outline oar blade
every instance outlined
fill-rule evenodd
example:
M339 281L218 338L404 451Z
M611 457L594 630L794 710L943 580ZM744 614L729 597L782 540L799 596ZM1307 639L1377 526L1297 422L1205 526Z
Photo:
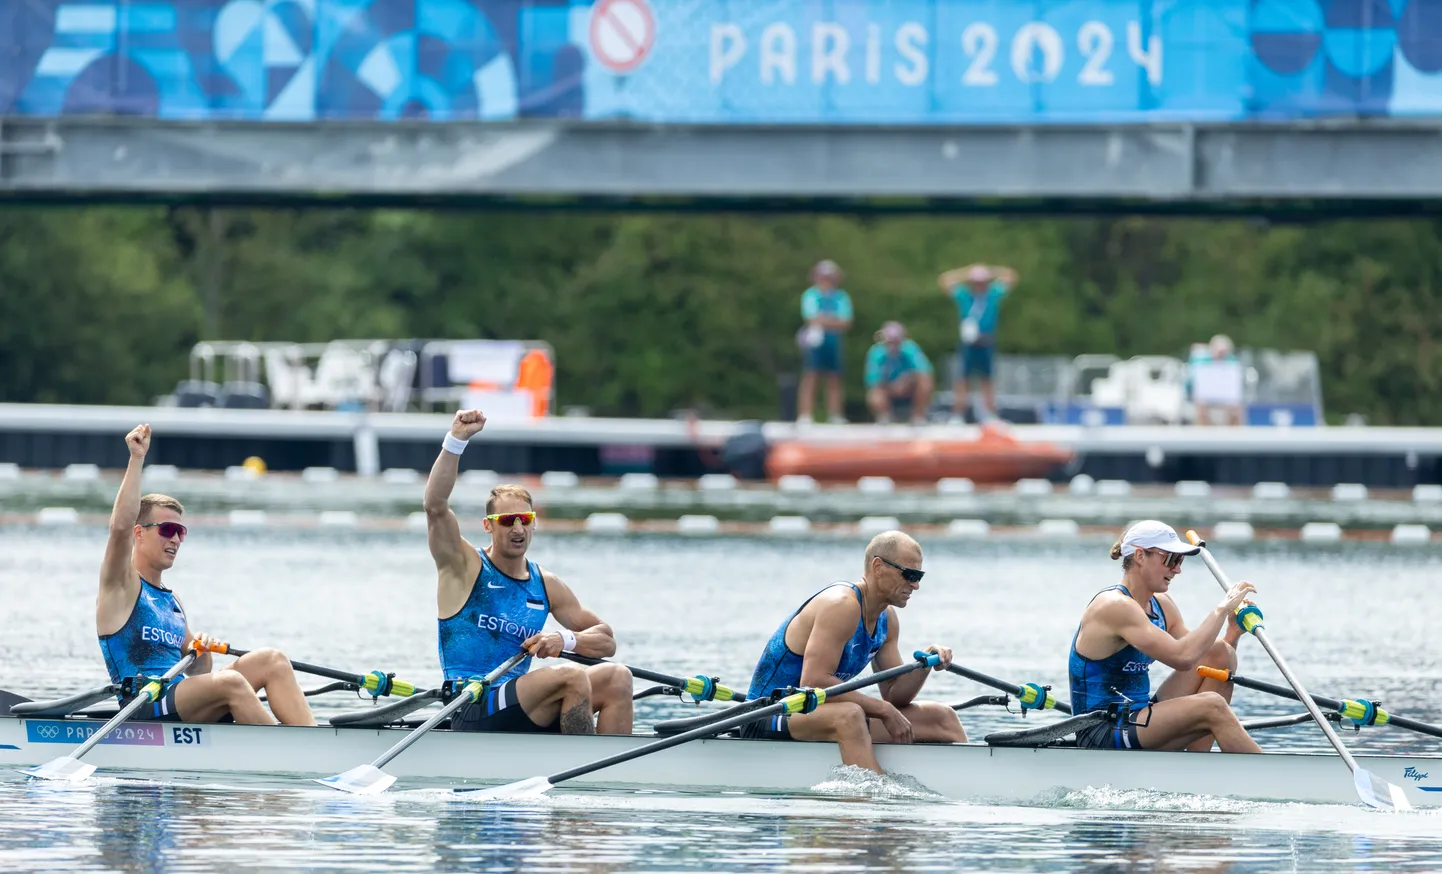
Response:
M334 789L352 794L382 794L398 779L371 764L364 764L330 777L315 779L316 782Z
M1411 810L1412 806L1401 787L1387 782L1366 769L1359 767L1354 771L1354 784L1360 799L1371 807L1383 809Z
M515 800L541 797L554 786L546 776L538 776L496 787L470 789L458 788L453 791L457 793L468 793L472 799L481 801L500 800Z
M96 766L82 761L71 756L63 756L22 772L31 776L51 780L59 780L73 782L83 782L96 770Z

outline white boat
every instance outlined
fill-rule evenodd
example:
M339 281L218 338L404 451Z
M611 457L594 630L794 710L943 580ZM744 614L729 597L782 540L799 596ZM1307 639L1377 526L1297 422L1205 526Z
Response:
M998 802L1044 801L1058 790L1104 788L1277 801L1355 804L1358 798L1346 766L1334 753L1268 753L1259 755L1144 751L1098 751L1059 746L1029 748L972 743L960 744L877 745L878 760L888 771L911 776L928 789L950 799ZM89 752L84 760L99 767L98 775L121 777L130 772L239 773L301 779L335 774L377 758L405 735L406 728L264 726L127 722ZM566 782L565 786L629 787L799 793L831 779L840 761L835 744L749 740L724 737L692 742ZM553 773L654 742L652 734L626 737L464 733L432 730L385 767L400 779L392 791L425 786L498 784ZM38 718L0 715L0 766L19 770L68 754L104 723L95 717ZM1442 807L1442 756L1356 756L1360 766L1401 787L1414 806Z

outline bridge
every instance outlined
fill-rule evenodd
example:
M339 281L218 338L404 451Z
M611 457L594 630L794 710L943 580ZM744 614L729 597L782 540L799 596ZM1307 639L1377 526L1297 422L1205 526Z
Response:
M1442 198L1442 0L1343 0L1257 3L1250 0L861 0L159 0L29 0L0 8L0 196L16 199L167 197L215 201L497 202L537 208L580 203L668 208L957 209L1435 212Z

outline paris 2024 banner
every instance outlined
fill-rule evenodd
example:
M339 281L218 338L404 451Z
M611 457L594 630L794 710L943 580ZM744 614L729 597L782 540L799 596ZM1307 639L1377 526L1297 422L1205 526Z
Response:
M168 119L277 121L426 119L437 122L538 117L699 124L912 124L1274 120L1320 116L1442 116L1442 0L682 0L120 0L0 0L0 116L123 115Z

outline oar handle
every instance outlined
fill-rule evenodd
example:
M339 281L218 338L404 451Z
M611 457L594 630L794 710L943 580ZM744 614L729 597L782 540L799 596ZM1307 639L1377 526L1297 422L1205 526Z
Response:
M417 689L413 684L395 679L391 675L377 671L361 675L342 670L291 660L292 668L297 671L312 675L354 684L378 697L389 695L409 697L415 694ZM251 651L232 647L227 643L223 642L208 648L208 651L238 657L247 655Z
M698 700L712 700L742 702L747 700L745 694L738 692L716 682L711 678L698 676L683 678L629 665L624 665L635 677L668 686L690 694ZM561 657L577 663L591 666L605 664L615 664L604 659L589 657L570 652L562 652Z
M1046 688L1037 684L1019 684L1002 680L972 669L953 663L946 669L952 673L965 677L979 683L1011 694L1018 699L1024 710L1033 709L1055 709L1066 714L1071 714L1072 710L1066 702L1055 699Z
M594 762L554 774L546 778L552 785L676 746L692 740L713 736L738 726L777 714L802 712L822 705L827 699L893 679L916 670L940 665L940 655L929 653L917 653L914 661L865 676L859 677L825 689L801 691L785 697L773 704L743 713Z

